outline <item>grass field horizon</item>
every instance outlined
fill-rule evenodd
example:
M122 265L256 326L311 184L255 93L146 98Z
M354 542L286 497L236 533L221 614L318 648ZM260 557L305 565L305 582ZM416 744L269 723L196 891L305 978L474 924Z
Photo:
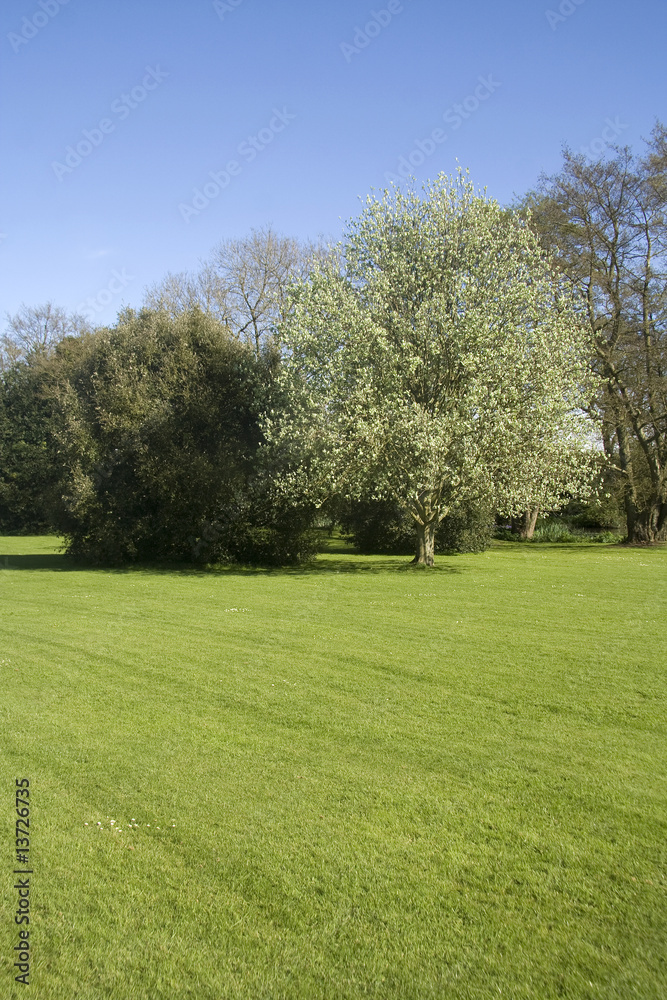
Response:
M5 885L0 951L8 998L23 996L11 970L18 931L13 922L14 778L27 776L31 783L31 986L44 1000L306 998L407 1000L510 997L516 1000L654 998L667 994L665 646L667 549L591 544L565 545L498 543L482 555L439 556L433 570L411 566L407 557L363 557L340 550L321 554L312 566L286 570L138 568L116 570L76 568L61 555L54 537L0 537L3 810Z

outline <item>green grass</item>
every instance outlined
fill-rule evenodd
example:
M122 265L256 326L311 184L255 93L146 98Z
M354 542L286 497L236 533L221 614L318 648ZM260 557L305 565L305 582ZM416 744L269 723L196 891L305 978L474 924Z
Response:
M13 981L13 778L30 777L32 797L32 995L43 1000L161 1000L425 998L611 998L656 1000L667 995L665 645L667 551L596 545L532 546L498 543L484 555L441 558L431 572L410 567L406 559L359 557L331 550L305 571L79 570L57 555L57 539L0 538L2 795L3 918L0 936L0 996L23 997L29 993Z

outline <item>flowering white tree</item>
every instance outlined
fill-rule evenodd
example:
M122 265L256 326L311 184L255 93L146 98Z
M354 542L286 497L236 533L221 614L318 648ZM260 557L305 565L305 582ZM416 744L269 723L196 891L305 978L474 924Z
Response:
M462 171L454 179L442 176L424 187L424 196L392 189L379 199L369 197L359 218L349 224L341 254L342 266L325 262L294 290L293 308L281 331L285 350L284 380L291 403L287 415L271 414L267 422L267 438L291 454L291 470L282 485L321 504L332 492L353 497L370 486L378 497L393 497L413 516L417 530L417 562L432 566L436 527L453 507L484 500L510 516L538 504L544 509L556 505L561 494L586 495L591 478L591 424L580 409L590 393L589 337L534 235L517 217L477 191Z

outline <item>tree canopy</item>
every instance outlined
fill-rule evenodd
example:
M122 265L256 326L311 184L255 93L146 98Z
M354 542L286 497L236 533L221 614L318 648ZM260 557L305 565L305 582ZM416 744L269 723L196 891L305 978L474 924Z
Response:
M524 205L532 210L531 223L556 261L560 273L580 295L594 344L593 367L601 378L592 410L601 421L605 453L617 473L625 508L629 541L653 541L667 537L667 131L663 125L657 124L644 157L635 157L629 149L617 149L611 156L593 163L565 149L562 171L552 177L543 177L539 189L525 199Z
M269 352L260 357L249 347L233 339L225 327L197 309L172 318L163 311L125 311L114 328L101 329L88 338L63 340L47 366L57 480L50 508L53 525L65 536L68 554L88 562L104 564L156 559L195 561L298 561L303 555L310 515L300 509L291 510L271 499L269 473L257 455L261 437L258 415L275 401L272 386L278 358Z
M258 356L273 341L277 325L285 319L288 306L288 291L290 284L307 274L312 257L323 257L327 252L323 243L303 243L291 237L278 234L270 227L251 230L247 237L222 239L197 273L169 274L161 281L146 290L145 304L148 308L166 312L174 318L185 312L198 308L204 313L222 323L234 339L252 346Z
M290 471L281 479L284 491L321 503L336 493L353 497L368 493L398 501L411 515L417 528L417 562L432 564L436 528L448 513L467 504L485 502L509 514L537 505L556 506L563 493L586 494L590 484L592 424L582 411L591 395L590 340L569 293L529 228L514 214L478 192L461 171L453 180L442 175L424 188L424 197L395 189L368 199L360 216L349 224L338 261L322 261L294 290L293 307L281 329L284 356L283 379L291 401L289 411L267 417L267 436L290 455Z
M77 314L70 314L50 301L35 307L30 307L23 304L15 315L5 314L6 325L4 333L0 337L0 371L6 370L15 362L24 360L31 354L47 354L56 344L67 336L80 335L88 329L88 325L83 317Z

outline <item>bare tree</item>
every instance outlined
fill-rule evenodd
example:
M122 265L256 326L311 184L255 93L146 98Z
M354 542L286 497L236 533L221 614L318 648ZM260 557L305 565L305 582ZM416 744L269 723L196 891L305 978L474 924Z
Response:
M268 226L241 238L222 240L197 272L168 273L164 279L145 290L144 305L148 308L163 310L175 317L184 311L196 308L216 319L227 327L232 338L250 345L257 354L272 341L289 310L288 290L290 285L308 275L315 257L320 259L333 253L321 238L316 242L303 242L276 233Z
M162 280L145 289L144 306L148 308L166 312L174 318L184 312L197 308L221 322L227 325L228 318L227 291L210 265L205 264L199 272L192 274L185 272L174 273L169 272Z
M78 336L89 328L85 318L78 314L71 314L47 301L47 303L32 308L23 304L15 315L6 314L6 330L0 338L0 371L31 353L46 354L55 345L68 336Z
M612 157L592 163L565 150L563 170L555 177L542 178L540 189L525 200L533 212L532 221L546 246L554 251L564 275L578 288L595 338L595 368L604 380L604 389L594 404L601 421L604 448L621 481L629 541L654 541L667 536L667 133L664 125L657 123L644 158L635 158L628 148L616 149Z
M273 339L280 324L285 321L289 308L287 292L290 285L307 274L313 256L322 252L321 245L304 244L293 238L278 235L268 227L251 231L250 235L241 239L228 239L221 242L213 252L211 266L227 291L228 324L238 339L251 343L258 354L262 346Z

